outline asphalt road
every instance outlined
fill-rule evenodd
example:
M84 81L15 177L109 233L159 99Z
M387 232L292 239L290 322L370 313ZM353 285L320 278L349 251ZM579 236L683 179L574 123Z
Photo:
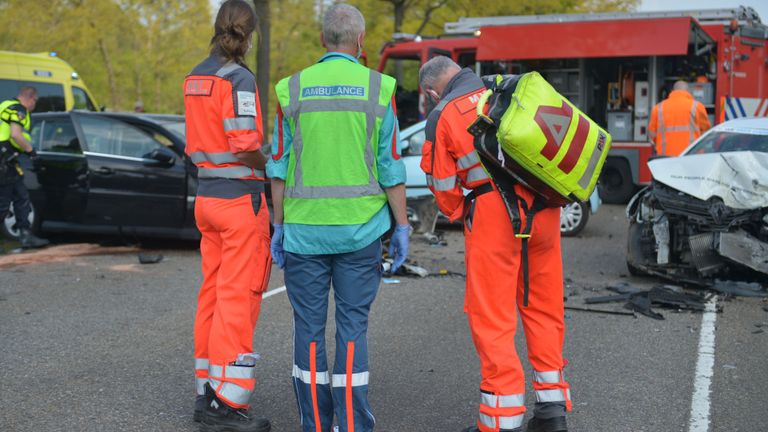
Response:
M139 265L135 254L78 257L66 262L20 266L0 271L0 431L197 431L191 419L193 398L192 353L192 326L199 275L199 255L195 247L175 247L161 252L166 259L155 265ZM565 373L572 386L574 409L569 421L573 432L695 431L766 431L766 401L768 397L768 305L757 298L718 301L723 311L715 316L713 377L707 398L709 419L704 429L689 429L703 314L663 311L665 321L567 310L566 356L569 363ZM370 321L371 377L370 395L379 432L458 431L475 421L478 402L479 367L462 310L464 279L460 276L400 278L400 284L382 284ZM569 306L584 306L583 298L604 294L607 285L624 282L648 288L660 281L629 277L623 263L626 223L620 206L603 206L580 237L563 239ZM300 430L291 383L291 309L284 292L265 298L255 337L255 348L261 355L254 407L272 419L274 432ZM431 270L445 269L463 273L463 239L458 231L447 232L448 247L436 248L414 239L412 257ZM282 272L274 269L270 290L283 286ZM518 350L525 359L524 337L518 339ZM623 311L618 303L598 307ZM329 326L328 335L332 347L333 326Z

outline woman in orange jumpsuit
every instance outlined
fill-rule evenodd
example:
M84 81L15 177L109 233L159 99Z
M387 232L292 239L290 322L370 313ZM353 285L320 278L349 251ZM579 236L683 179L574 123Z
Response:
M244 65L243 58L250 48L252 35L256 26L256 17L250 5L242 0L228 0L222 4L216 18L210 56L194 68L184 81L187 140L186 152L198 168L198 187L195 209L196 223L202 235L201 244L203 282L200 289L194 331L196 388L197 394L194 419L201 422L203 431L223 430L257 432L268 432L270 428L269 420L250 417L246 412L255 386L255 366L258 355L254 352L252 341L263 292L266 288L271 265L269 227L269 216L264 197L264 165L267 159L260 151L263 141L260 106L253 73Z

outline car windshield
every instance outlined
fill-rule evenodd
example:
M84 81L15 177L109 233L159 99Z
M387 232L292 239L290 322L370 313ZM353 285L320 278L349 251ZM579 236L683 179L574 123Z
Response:
M163 122L160 124L184 142L185 142L185 121L171 121L169 122Z
M760 129L752 130L727 130L713 131L705 136L686 153L689 154L698 154L727 152L746 151L751 151L768 152L768 130Z

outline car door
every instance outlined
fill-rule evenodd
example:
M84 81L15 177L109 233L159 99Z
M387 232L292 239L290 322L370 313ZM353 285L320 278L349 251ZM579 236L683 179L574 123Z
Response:
M27 162L25 178L33 203L40 219L44 224L57 223L81 223L86 203L88 170L86 159L70 115L63 114L54 116L33 117L31 134L32 142L40 157L34 163Z
M85 140L85 154L88 160L90 185L85 217L90 223L115 225L131 231L136 229L142 233L149 233L156 229L162 230L179 228L183 224L186 205L186 170L179 155L144 131L127 123L103 115L79 113L75 116Z

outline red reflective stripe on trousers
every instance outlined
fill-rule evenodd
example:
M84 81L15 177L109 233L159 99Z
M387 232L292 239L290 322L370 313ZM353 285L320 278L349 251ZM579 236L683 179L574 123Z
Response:
M317 394L316 381L317 370L316 367L316 342L310 342L310 356L309 360L310 364L310 382L313 411L316 432L321 432L321 425L319 413L319 407Z
M283 153L284 146L283 127L283 121L284 115L280 105L278 103L277 108L278 146L277 153L273 152L273 160L278 160L282 157Z
M346 383L345 394L346 404L347 424L348 432L354 432L354 417L352 393L352 379L354 355L354 342L349 341L347 346L346 367Z
M391 100L391 103L394 115L393 131L392 144L392 156L394 160L399 160L400 156L397 151L397 111L395 99L394 94Z

